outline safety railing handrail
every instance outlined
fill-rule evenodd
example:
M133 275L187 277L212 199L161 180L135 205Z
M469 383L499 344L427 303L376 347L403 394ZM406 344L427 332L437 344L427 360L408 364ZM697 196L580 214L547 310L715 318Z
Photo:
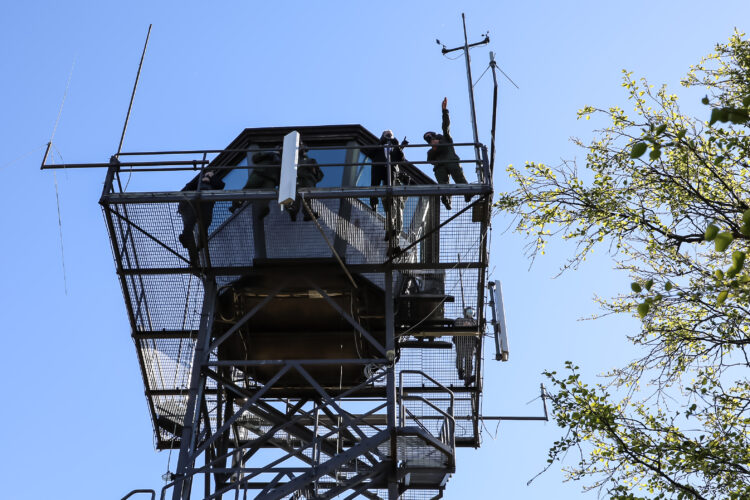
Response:
M143 493L150 493L152 498L150 499L155 500L156 496L156 492L154 490L150 489L135 489L130 492L121 499L121 500L125 500L136 494Z
M455 450L455 431L454 404L454 392L447 387L422 371L418 370L402 370L399 374L399 423L400 427L404 427L405 417L405 409L404 401L409 400L421 401L439 413L444 416L444 423L448 422L448 430L449 436L442 442L451 448L451 450ZM415 387L404 387L404 374L420 375L434 384L448 394L450 398L450 404L447 412L422 396L409 395L408 392L419 392L421 388ZM419 419L414 416L414 420L418 422Z

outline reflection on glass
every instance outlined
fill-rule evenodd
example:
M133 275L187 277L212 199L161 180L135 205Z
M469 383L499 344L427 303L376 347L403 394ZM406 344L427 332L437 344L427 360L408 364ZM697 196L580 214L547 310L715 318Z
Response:
M368 157L362 153L360 153L358 159L359 165L355 167L356 169L354 177L354 185L356 186L363 187L370 186L371 182L371 171L372 167L371 164L372 160Z
M235 190L242 189L247 181L249 169L244 168L232 169L223 179L225 185L225 189L230 190ZM238 166L248 166L248 161L247 156L238 163Z
M345 163L346 159L346 150L332 150L310 150L308 156L316 160L320 165L329 164L335 164L340 165ZM318 183L316 187L340 187L342 184L344 166L320 166L324 175L323 179Z

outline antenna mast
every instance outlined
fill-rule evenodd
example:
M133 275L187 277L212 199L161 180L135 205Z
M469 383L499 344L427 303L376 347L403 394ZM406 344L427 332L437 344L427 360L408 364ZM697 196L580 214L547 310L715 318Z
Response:
M137 73L126 116L122 132L117 151L115 156L119 157L122 147L134 99L137 88L142 67L150 35L152 24L150 24L148 30L146 39L139 64Z
M464 45L450 49L446 49L444 45L441 53L445 54L459 50L463 50L465 56L471 115L472 123L475 157L477 168L477 173L478 179L481 179L481 169L479 168L480 154L478 145L479 141L478 138L476 116L473 89L473 82L471 73L469 48L486 44L490 41L489 37L486 33L483 39L477 43L468 44L465 19L465 14L462 12L462 17L464 37Z

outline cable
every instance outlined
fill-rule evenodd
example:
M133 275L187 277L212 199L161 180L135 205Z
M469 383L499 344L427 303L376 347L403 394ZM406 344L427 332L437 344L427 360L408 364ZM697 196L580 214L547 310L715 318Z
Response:
M73 72L77 56L75 56L69 73L63 97L53 129L49 142L52 143L57 128L59 123L64 105L67 95L72 77Z
M65 295L67 296L67 281L65 263L61 215L59 191L59 188L55 172L53 176L54 180L56 199L60 240L63 275ZM53 129L50 139L49 144L51 146L57 128L61 117L62 112L69 88L75 64L75 56L68 77L63 97ZM60 154L61 160L63 156Z
M58 222L59 230L61 253L63 275L65 295L67 296L67 283L65 261L64 256L64 252L63 237L61 216L60 203L58 184L56 176L56 171L53 176L54 180L57 208Z
M447 56L448 55L444 54L443 55L445 58L454 61L452 60L456 60L464 56L464 53L462 52L457 56L452 58Z
M11 165L28 156L46 147L46 143L45 145L40 146L29 151L2 165L0 166L0 170Z
M472 86L473 89L479 82L482 78L487 72L490 68L490 66L489 64L485 70L476 81Z

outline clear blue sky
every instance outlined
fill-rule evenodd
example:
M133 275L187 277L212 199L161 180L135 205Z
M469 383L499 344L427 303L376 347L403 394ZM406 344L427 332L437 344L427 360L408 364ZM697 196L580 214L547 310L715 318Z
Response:
M102 162L115 153L148 24L154 25L124 148L131 151L225 147L244 127L359 123L376 133L386 128L417 142L425 130L439 128L440 100L448 96L456 141L471 140L464 60L443 58L434 39L453 47L463 42L460 13L467 14L470 42L490 30L491 45L471 51L475 79L487 68L489 49L521 90L501 81L495 184L499 191L509 186L502 167L533 160L556 165L561 159L586 158L568 139L573 135L589 141L594 123L575 119L576 110L587 104L603 107L624 103L620 70L626 68L656 84L667 83L685 98L685 110L705 114L697 96L676 87L688 67L729 37L734 27L747 30L750 8L748 1L699 1L563 2L439 1L377 2L192 2L70 2L6 2L0 21L0 238L1 383L2 390L0 476L2 499L119 498L133 488L158 488L170 458L168 452L155 452L141 378L98 199L104 171L39 172L44 145L50 139L72 65L74 71L54 140L55 162ZM544 369L557 369L570 358L592 375L627 361L633 355L623 337L639 325L631 318L611 318L591 323L577 320L596 312L593 294L610 295L628 288L628 277L614 272L606 256L595 258L579 271L552 280L558 266L573 249L555 244L530 270L520 237L504 231L510 222L502 214L495 217L491 257L492 279L502 280L511 348L509 363L486 363L484 409L486 415L538 415L542 410L536 398ZM444 498L579 498L581 484L561 484L562 474L556 469L525 485L545 464L547 447L560 433L552 423L502 423L495 440L493 424L480 450L462 450ZM481 142L489 143L492 87L489 72L475 87ZM59 194L65 271L64 275L55 183Z

